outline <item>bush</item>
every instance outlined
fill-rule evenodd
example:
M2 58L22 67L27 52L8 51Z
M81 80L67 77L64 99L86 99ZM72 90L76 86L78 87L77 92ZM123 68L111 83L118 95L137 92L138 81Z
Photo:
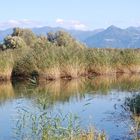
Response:
M37 39L37 37L32 31L28 29L14 28L13 30L12 37L21 37L23 39L27 46L32 47L33 47Z
M69 34L63 31L59 31L55 33L48 33L48 35L47 36L49 41L56 44L57 46L61 46L68 47L69 46L75 48L82 48L86 47L82 44L81 44L77 41Z
M4 47L4 46L8 49L12 49L19 48L26 47L26 45L22 38L17 36L12 36L14 37L10 36L7 36L4 40L3 49Z

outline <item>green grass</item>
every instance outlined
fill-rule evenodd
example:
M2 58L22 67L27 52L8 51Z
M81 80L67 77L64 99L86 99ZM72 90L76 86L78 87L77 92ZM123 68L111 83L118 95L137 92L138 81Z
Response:
M21 56L24 56L28 51L27 47L26 49L21 48L23 49L18 48L20 49L11 50L1 51L0 52L0 76L2 80L10 80L10 78L11 78L14 67L18 61L21 61L19 60L23 57Z
M14 61L13 54L11 52L7 51L8 52L0 52L0 76L3 80L3 77L5 79L9 79L11 75L13 66L14 65Z
M117 50L95 49L90 49L84 48L86 49L68 48L59 47L55 46L51 47L46 46L46 48L38 48L31 50L31 52L24 57L17 63L17 67L15 67L15 70L20 73L20 72L27 73L24 75L29 75L34 71L36 71L40 77L43 77L47 79L71 78L76 78L82 76L86 76L95 74L100 75L107 75L119 73L139 73L140 71L140 52L138 52L134 50Z

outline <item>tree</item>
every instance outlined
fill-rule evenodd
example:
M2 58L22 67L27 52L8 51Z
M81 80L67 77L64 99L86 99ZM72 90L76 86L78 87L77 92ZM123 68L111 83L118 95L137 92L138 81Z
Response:
M0 44L0 50L3 50L3 44Z
M25 42L27 46L33 47L36 41L37 41L37 37L32 31L28 29L15 28L14 27L13 32L11 36L13 37L17 36L15 37L21 37Z
M35 46L42 47L46 47L48 43L50 43L48 40L47 36L39 36L37 39Z
M67 46L71 47L80 48L84 48L84 45L75 40L71 35L66 32L62 31L59 31L55 33L48 33L47 36L49 41L56 44L58 46L60 46L69 47Z
M48 41L52 42L53 44L54 42L56 38L56 37L55 33L51 32L50 31L47 35Z
M12 49L19 48L26 47L26 44L22 38L17 36L7 36L4 40L3 48L5 45L6 47L6 49Z

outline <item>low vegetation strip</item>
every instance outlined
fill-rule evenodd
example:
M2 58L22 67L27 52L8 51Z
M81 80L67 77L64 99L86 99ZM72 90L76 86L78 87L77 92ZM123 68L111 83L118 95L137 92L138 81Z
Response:
M114 49L108 48L104 49L92 48L88 48L74 39L68 34L62 31L59 31L55 33L48 33L47 36L37 36L30 31L31 30L25 29L15 28L12 34L4 39L3 43L0 46L1 49L0 54L0 79L9 79L12 77L19 77L19 76L24 78L31 77L48 80L53 80L62 78L66 78L70 79L84 76L103 75L113 75L117 73L140 73L140 49Z

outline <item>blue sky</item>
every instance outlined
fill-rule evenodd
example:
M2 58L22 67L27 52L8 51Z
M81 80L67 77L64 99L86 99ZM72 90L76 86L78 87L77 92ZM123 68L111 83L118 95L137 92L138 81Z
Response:
M59 26L67 28L83 30L90 30L98 28L105 28L111 25L115 25L122 28L125 28L129 26L140 26L140 0L2 0L0 6L0 29L3 29L16 26L24 27L28 27L49 26Z

